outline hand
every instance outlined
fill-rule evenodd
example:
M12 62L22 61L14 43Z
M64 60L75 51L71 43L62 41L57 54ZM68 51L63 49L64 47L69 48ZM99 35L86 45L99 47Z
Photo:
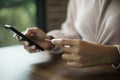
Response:
M46 40L46 39L50 39L48 40L52 39L50 37L46 35L46 33L41 30L37 28L30 28L26 29L26 30L23 34L27 36L29 38L35 42L43 48L48 50L53 48L54 46L51 42ZM14 38L19 41L19 44L24 45L24 48L28 51L32 53L40 51L41 50L37 49L38 48L34 45L30 45L30 43L24 40L20 40L19 37L20 36L14 35Z
M117 50L116 47L112 46L103 45L95 43L84 41L77 39L53 39L52 42L57 45L62 46L62 49L64 52L62 56L63 59L67 61L67 65L77 67L87 67L99 65L104 64L108 64L117 63L120 58L118 57L119 55Z

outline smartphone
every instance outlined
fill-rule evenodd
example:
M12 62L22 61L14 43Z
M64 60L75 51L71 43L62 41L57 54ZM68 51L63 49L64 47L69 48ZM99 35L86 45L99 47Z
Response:
M22 39L27 41L31 44L29 45L36 45L36 47L42 51L44 51L44 49L33 41L26 36L24 35L19 31L10 25L5 25L5 28L10 31L16 34L22 38Z

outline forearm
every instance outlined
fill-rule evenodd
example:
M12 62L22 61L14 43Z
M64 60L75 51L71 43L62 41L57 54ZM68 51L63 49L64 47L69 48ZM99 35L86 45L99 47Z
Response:
M68 39L81 39L80 35L78 34L76 30L72 29L68 29L67 25L65 26L66 25L62 26L62 29L57 30L53 30L47 33L48 36L51 36L55 38L56 39L60 38L63 39L67 38ZM69 25L69 28L74 27L71 25L71 27Z
M112 65L113 68L117 70L119 70L120 68L120 56L118 48L116 46L112 46L106 45L104 48L104 50L102 50L106 53L104 55L105 57L103 61L108 64Z

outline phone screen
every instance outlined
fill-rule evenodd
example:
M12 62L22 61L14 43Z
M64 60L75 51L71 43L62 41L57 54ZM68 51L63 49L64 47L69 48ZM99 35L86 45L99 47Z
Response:
M16 34L22 38L22 39L27 41L32 45L36 45L36 47L42 51L44 51L44 49L37 44L26 36L24 35L19 31L13 27L9 25L5 25L5 28L10 31Z

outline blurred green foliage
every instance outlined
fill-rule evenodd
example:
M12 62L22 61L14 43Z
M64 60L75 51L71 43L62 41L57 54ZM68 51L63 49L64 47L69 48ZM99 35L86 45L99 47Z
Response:
M0 0L0 47L11 45L15 44L18 42L16 41L12 38L13 33L12 35L11 32L7 31L4 27L5 24L9 24L13 26L19 30L22 31L26 29L27 27L31 27L35 26L35 11L36 13L35 9L36 11L35 6L35 4L33 0ZM20 5L17 5L18 4Z
M0 7L14 7L24 5L22 6L26 5L31 2L34 2L34 0L0 0Z

